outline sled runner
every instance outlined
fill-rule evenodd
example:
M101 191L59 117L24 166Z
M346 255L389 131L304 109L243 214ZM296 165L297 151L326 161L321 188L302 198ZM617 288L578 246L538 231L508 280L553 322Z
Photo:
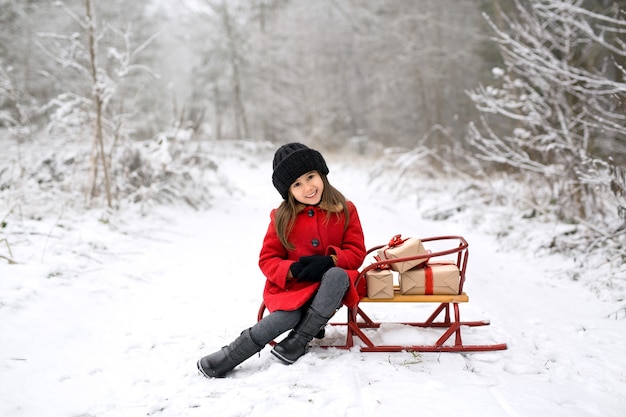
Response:
M468 259L468 242L461 236L440 236L421 239L421 242L436 246L443 245L444 249L419 255L382 260L375 256L375 261L361 270L356 282L356 288L364 288L368 272L388 268L393 264L418 260L422 261L427 260L429 265L440 265L455 264L459 271L458 292L451 294L430 294L432 288L426 290L426 294L407 294L402 292L399 285L393 285L393 295L387 298L378 298L362 297L356 306L347 309L347 318L345 322L330 322L329 325L346 327L345 343L337 345L320 345L325 348L350 349L357 346L362 352L397 352L404 351L427 352L461 352L507 350L507 344L464 344L462 334L463 328L490 325L489 320L469 321L461 321L460 305L469 301L469 297L463 290L466 277L466 270ZM367 303L374 305L380 303L396 303L400 306L410 303L434 303L438 305L425 321L382 322L373 320L365 313L363 305ZM382 325L398 324L422 328L439 329L444 332L431 344L392 344L376 343L376 334ZM258 320L262 319L266 309L262 302L258 314ZM380 245L367 250L368 255L386 246Z

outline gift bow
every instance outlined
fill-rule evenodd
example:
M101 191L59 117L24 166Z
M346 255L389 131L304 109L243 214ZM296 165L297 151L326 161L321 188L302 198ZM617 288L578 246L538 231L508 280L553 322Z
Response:
M378 265L376 269L379 270L390 270L391 268L391 266L389 264L386 263ZM374 258L376 261L377 262L381 262L382 260L380 256L375 255Z
M393 248L394 247L399 246L405 242L409 238L403 239L401 239L401 234L397 234L399 235L396 235L389 241L388 246L389 248Z

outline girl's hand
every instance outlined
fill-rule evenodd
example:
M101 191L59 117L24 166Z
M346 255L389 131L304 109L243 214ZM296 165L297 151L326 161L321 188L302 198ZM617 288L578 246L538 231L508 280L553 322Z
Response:
M295 262L291 265L289 270L291 274L291 277L296 278L300 275L305 266L305 265L302 261L298 261L296 262Z
M327 256L313 255L314 256L301 257L299 262L294 263L305 265L298 275L294 274L295 277L302 281L318 282L321 281L323 274L331 268L335 266L335 263L331 256Z

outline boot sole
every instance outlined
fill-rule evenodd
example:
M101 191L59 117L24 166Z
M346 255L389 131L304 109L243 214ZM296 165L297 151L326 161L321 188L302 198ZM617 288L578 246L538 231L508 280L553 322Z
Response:
M282 362L287 365L291 365L292 364L296 361L295 360L291 360L283 356L274 349L272 349L271 352L274 356Z

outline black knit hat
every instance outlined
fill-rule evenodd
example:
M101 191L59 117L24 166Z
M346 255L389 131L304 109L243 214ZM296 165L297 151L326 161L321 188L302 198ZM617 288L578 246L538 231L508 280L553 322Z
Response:
M272 181L275 187L284 199L287 199L289 188L297 178L306 173L315 170L324 175L328 174L329 170L323 157L319 152L304 145L299 143L290 143L280 147L275 153L273 161L273 170Z

